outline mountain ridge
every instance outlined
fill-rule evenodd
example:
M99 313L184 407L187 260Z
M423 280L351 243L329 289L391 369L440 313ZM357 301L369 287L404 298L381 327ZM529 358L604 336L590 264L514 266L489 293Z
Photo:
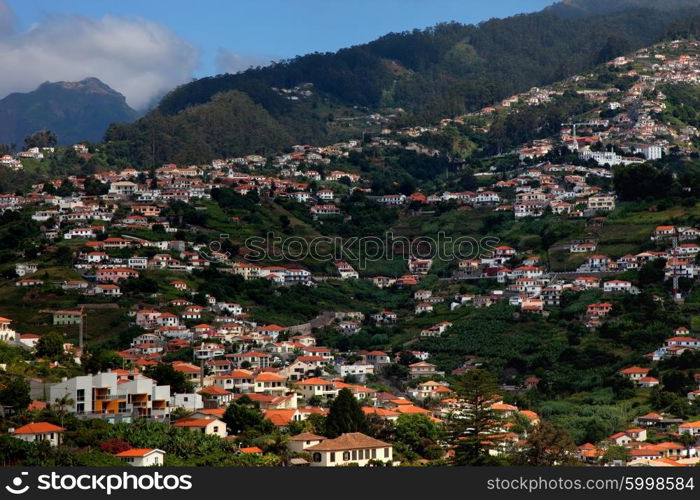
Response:
M64 145L80 141L101 141L104 132L111 123L118 122L132 121L139 116L137 112L129 107L124 96L95 77L88 77L78 81L43 82L33 91L11 93L0 101L0 143L15 144L15 149L21 147L26 136L39 130L50 130L57 133L59 144Z
M368 43L345 48L333 53L314 53L239 73L207 77L179 86L164 97L156 108L133 125L109 127L105 140L145 143L143 148L131 148L135 161L154 163L165 161L193 162L206 160L201 150L181 148L158 149L158 143L172 141L171 131L179 113L186 110L196 115L200 106L211 102L215 95L233 91L245 94L283 128L293 142L327 142L350 130L339 128L333 118L348 109L362 109L369 113L400 108L406 111L398 119L408 124L424 123L469 112L534 86L546 85L586 70L631 50L652 44L674 24L700 14L700 0L677 0L662 10L648 7L655 4L647 0L619 0L606 2L606 14L597 14L598 0L578 1L553 6L540 12L490 20L476 25L445 23L423 30L388 34ZM233 115L228 123L220 122L207 129L213 132L239 127L248 144L255 144L254 131L244 129ZM292 101L273 89L292 89L309 84L314 91L311 97ZM559 15L556 10L579 8L585 17ZM185 134L202 132L185 126L175 142L186 143ZM263 154L269 151L263 139L255 152ZM365 124L354 129L356 135L365 131Z

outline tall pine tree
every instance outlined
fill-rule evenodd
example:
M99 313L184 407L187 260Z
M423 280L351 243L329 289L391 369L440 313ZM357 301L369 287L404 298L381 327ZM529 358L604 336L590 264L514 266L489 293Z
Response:
M331 406L326 421L326 435L330 438L335 438L344 433L357 432L367 433L368 427L368 423L359 403L349 389L345 388L340 390L337 396Z
M499 432L501 420L495 411L491 409L497 389L496 381L492 374L487 371L479 369L466 371L455 386L456 391L464 407L464 411L449 417L448 425L455 452L453 461L454 465L488 465L492 461L488 452L489 446L489 438Z

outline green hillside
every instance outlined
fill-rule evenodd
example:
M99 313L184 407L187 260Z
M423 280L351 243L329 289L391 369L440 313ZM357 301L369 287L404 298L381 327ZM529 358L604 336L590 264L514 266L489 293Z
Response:
M215 95L235 90L247 95L253 103L262 107L285 133L279 134L279 144L324 142L377 127L381 124L351 119L377 111L402 123L424 123L474 110L531 87L545 85L585 71L604 61L656 41L676 23L700 13L698 2L682 1L660 9L648 2L610 2L621 9L602 15L594 7L580 12L578 16L565 15L556 9L484 22L476 26L447 22L424 30L388 34L372 42L343 49L335 53L314 53L236 74L227 74L204 78L181 86L166 95L156 109L131 126L112 126L105 135L108 141L132 141L131 156L137 161L200 161L208 159L211 152L220 155L243 154L253 151L265 153L274 146L263 132L247 127L245 118L219 104L213 103L220 111L213 118L211 105ZM207 132L213 135L232 129L238 131L238 141L224 147L215 144L199 147L188 142L189 137ZM183 127L179 116L186 109L194 123Z

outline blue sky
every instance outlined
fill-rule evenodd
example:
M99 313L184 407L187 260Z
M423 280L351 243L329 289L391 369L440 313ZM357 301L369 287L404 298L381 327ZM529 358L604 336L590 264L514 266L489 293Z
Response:
M372 40L388 32L426 27L439 22L452 21L475 23L494 17L504 17L518 13L535 11L551 4L552 0L360 0L86 0L5 0L15 13L17 31L24 31L58 15L72 15L100 19L107 15L131 18L142 18L165 26L198 50L198 62L193 74L203 76L226 68L226 61L234 60L243 65L290 57L314 51L332 51L347 46Z

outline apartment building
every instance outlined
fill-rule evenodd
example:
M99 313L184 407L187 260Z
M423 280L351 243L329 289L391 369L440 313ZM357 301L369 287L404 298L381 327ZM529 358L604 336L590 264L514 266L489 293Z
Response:
M69 412L84 417L126 420L130 418L164 418L170 413L170 386L158 386L154 380L146 377L137 377L132 380L120 381L117 372L105 372L92 375L79 376L64 380L51 386L49 400L53 401L67 396L73 403L66 406Z

